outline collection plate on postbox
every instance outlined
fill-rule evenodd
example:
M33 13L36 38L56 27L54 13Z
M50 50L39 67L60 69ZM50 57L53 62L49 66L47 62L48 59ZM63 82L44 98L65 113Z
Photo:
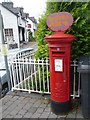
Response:
M55 66L55 71L59 72L63 72L63 60L61 59L56 59L54 60Z

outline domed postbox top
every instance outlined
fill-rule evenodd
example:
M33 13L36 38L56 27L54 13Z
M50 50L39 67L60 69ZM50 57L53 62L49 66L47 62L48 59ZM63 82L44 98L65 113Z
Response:
M72 42L75 38L75 36L70 34L66 34L62 32L56 32L56 33L49 36L46 36L45 39L46 41L51 42Z

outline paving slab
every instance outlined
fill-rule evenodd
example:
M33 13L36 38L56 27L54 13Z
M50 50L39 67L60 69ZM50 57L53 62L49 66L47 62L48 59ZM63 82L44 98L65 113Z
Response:
M31 113L27 113L22 117L25 118L31 118L33 114Z
M32 107L27 111L30 113L34 114L36 112L37 108L36 107Z
M58 118L58 115L55 115L55 114L51 112L48 117L49 118Z
M34 113L31 118L39 118L40 116L40 114L38 113Z
M14 110L8 114L11 116L15 116L18 112L17 110Z
M42 108L38 108L36 111L36 113L40 114L43 113L44 109Z
M75 110L74 112L70 112L67 116L67 118L74 118L72 119L76 118L76 114L77 114Z
M13 118L15 117L11 115L7 115L6 118Z
M33 103L28 103L22 107L22 109L29 110L33 105Z
M26 112L27 114L27 110L23 109L22 109L17 113L20 115L25 115Z
M48 118L50 113L46 112L43 112L39 118Z
M82 119L83 117L81 108L80 106L77 110L76 118L78 119Z

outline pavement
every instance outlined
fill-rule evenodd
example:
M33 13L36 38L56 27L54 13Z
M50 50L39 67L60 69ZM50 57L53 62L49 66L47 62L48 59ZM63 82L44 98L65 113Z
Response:
M68 120L73 119L78 120L78 119L82 120L82 119L84 120L83 115L82 117L81 107L79 103L79 100L77 99L73 100L72 109L69 113L67 113L60 115L56 115L53 113L52 113L50 105L50 95L44 95L44 96L40 94L32 93L21 92L17 91L19 92L10 92L4 97L0 100L2 104L0 108L2 107L2 116L3 120L12 120L10 119L14 120L15 118L19 119L20 118L27 120L29 118L31 120L33 118L35 118L42 119L42 118L46 120L47 119L49 120L51 117L51 119L60 120L66 120L66 119ZM0 113L1 115L1 111Z
M37 48L37 42L27 42L22 44L21 44L20 48L30 48L30 47L34 49L36 52Z

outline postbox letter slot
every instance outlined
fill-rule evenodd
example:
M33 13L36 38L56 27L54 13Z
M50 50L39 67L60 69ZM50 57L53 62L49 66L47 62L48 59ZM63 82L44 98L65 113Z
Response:
M52 51L52 54L64 54L66 52L62 51Z
M65 54L65 52L63 51L52 51L52 56L57 57L66 55Z

